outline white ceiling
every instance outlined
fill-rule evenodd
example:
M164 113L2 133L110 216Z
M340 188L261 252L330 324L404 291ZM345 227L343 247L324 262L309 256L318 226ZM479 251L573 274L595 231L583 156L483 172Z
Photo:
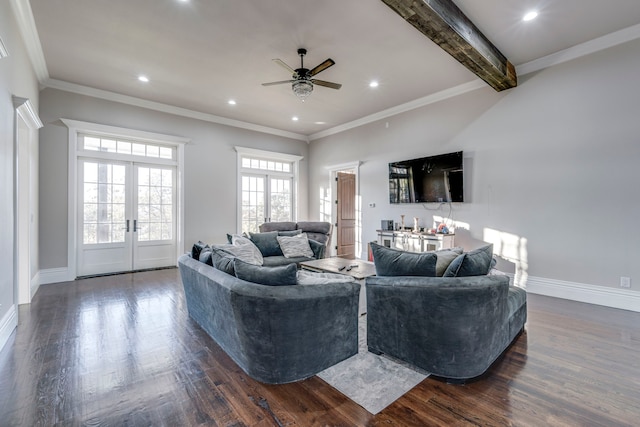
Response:
M478 79L379 0L189 0L120 0L98 1L76 0L29 0L50 79L41 83L55 87L63 82L106 91L307 136L351 122ZM640 0L455 0L456 4L514 65L518 66L640 23ZM305 67L311 68L330 57L337 63L315 77L343 84L340 91L316 86L310 98L303 103L293 95L290 85L263 87L260 83L289 79L288 72L271 61L278 57L294 68L300 66L296 51L300 47L306 48ZM522 22L522 15L532 9L539 10L539 18L530 22ZM141 83L136 79L139 74L148 75L150 83ZM381 83L377 89L369 88L368 83L374 79ZM236 99L237 105L228 105L228 99Z

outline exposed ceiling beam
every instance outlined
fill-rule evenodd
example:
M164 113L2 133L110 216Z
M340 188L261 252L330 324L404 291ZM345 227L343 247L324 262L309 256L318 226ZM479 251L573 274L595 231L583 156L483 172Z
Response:
M497 91L517 87L517 78L515 68L499 50L494 46L451 0L381 0L417 29L438 45Z

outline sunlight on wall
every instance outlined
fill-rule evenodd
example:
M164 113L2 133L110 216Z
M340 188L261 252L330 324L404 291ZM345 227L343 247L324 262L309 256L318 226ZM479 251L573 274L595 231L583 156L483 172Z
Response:
M528 264L527 239L516 235L485 227L483 240L493 244L493 253L515 264L515 270L514 283L515 285L526 289L526 284L528 277Z

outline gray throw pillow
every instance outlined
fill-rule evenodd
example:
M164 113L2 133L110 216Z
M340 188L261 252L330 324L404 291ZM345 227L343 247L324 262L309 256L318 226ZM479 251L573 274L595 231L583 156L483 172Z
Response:
M454 247L456 248L445 249L434 251L437 256L436 269L436 277L442 277L450 264L450 263L463 253L463 249L460 247Z
M281 236L289 236L287 237L295 236L300 234L304 231L300 230L292 230L290 231L278 231L278 235Z
M286 258L294 258L303 257L312 258L314 257L314 253L310 245L306 234L303 233L295 236L278 236L277 239L283 253Z
M211 259L211 265L217 269L233 276L235 276L234 263L235 256L232 254L220 248L212 247L210 261Z
M445 272L443 277L462 277L487 275L490 269L493 256L493 244L488 245L460 255L454 260L451 263Z
M210 247L206 247L200 252L199 259L200 262L207 264L212 266L212 251Z
M271 256L282 256L283 253L278 243L277 236L278 238L279 232L277 231L272 231L270 232L254 233L250 232L249 235L250 239L258 248L264 257Z
M251 282L271 286L285 286L297 284L297 267L295 263L282 266L270 267L258 266L248 263L236 258L234 262L235 276L240 279Z
M370 243L373 255L377 276L424 276L435 277L436 273L436 269L437 255L433 252L418 253L408 252L389 248L374 243Z

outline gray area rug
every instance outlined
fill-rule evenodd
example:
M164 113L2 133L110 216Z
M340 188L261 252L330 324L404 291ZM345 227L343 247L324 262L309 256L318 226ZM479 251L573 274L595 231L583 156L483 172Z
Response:
M388 358L368 352L366 342L366 314L361 314L359 320L359 353L319 373L319 377L371 413L376 414L381 411L425 379L429 374L417 371L407 365L401 364Z

